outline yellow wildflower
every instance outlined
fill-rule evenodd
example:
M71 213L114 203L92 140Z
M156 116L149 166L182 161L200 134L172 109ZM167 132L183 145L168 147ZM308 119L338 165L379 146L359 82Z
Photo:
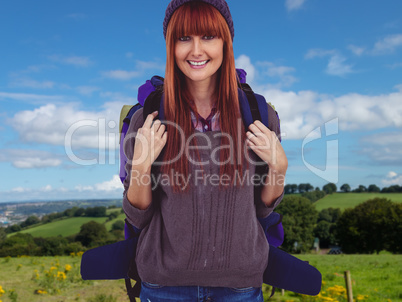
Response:
M4 294L5 292L2 287L1 285L0 287L0 296Z
M58 268L54 266L53 265L50 269L50 271L55 270Z
M66 276L64 272L62 272L58 271L57 276L57 280L61 281L66 279Z
M65 267L65 271L67 272L71 270L72 268L72 266L68 264L66 264Z

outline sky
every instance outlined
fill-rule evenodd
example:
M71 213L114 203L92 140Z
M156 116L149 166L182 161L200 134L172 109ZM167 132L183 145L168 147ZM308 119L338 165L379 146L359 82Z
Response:
M118 123L121 105L137 103L137 88L154 75L164 75L165 61L165 43L162 24L168 1L155 0L149 1L87 1L20 0L22 1L0 1L0 202L10 201L121 198L123 189L119 179ZM398 0L290 0L240 1L228 0L235 26L234 49L237 67L246 69L248 82L256 93L263 95L277 110L281 121L282 143L289 161L286 183L308 183L320 188L330 181L340 186L346 182L353 188L375 184L381 188L395 184L402 184L402 2Z

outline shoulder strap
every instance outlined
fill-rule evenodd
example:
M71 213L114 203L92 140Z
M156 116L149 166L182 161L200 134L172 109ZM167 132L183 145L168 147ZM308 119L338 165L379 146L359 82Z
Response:
M155 111L159 111L158 116L157 118L161 120L164 118L163 112L163 106L160 106L164 103L162 101L163 93L163 86L160 86L156 88L156 90L151 93L146 99L144 103L143 115L144 119L145 120L148 115L149 114Z
M250 86L246 83L242 83L240 84L242 89L245 93L250 107L250 111L252 118L253 121L258 120L262 121L261 120L261 115L259 111L257 100L253 91Z

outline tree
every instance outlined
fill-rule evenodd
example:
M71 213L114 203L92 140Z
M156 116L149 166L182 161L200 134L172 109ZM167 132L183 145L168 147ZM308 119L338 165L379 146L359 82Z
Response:
M305 188L307 193L308 192L315 190L314 189L314 188L310 183L306 183Z
M83 208L77 208L77 209L74 213L74 217L79 217L84 215L85 213L85 209Z
M99 207L92 207L85 209L85 216L90 217L103 217L107 216L106 213L106 207L102 206L97 206Z
M297 184L292 184L291 187L291 193L293 193L293 194L297 192L298 188Z
M40 220L37 216L31 215L33 216L29 216L25 221L21 223L21 226L22 228L36 224L40 222Z
M114 224L113 222L112 229L113 230L124 230L125 223L123 222L125 221L120 220L118 222L117 220Z
M336 233L336 223L340 217L341 213L340 209L336 208L327 208L319 212L318 216L317 225L314 230L314 235L320 239L320 246L324 248L337 244Z
M317 223L317 225L314 229L314 235L320 239L320 247L323 248L327 248L331 245L336 245L337 242L335 234L335 224L329 222L324 220L322 220Z
M339 218L336 227L336 231L338 239L343 251L347 253L370 253L379 252L382 250L387 250L394 253L402 253L402 242L399 235L402 234L402 205L394 203L384 198L374 198L363 203L351 209L346 209Z
M375 184L371 184L370 186L369 184L368 191L369 192L380 192L380 188L376 185Z
M108 217L108 219L109 221L115 219L119 216L119 211L114 211L110 213Z
M345 193L347 193L351 191L351 188L349 184L346 183L344 184L340 187L340 190L344 192Z
M99 245L106 241L107 237L107 231L104 225L98 223L94 221L89 221L91 222L86 223L81 226L79 234L76 237L76 241L77 241L81 242L83 246L90 247L99 244Z
M56 256L63 255L67 246L68 242L69 241L65 238L64 238L60 236L58 237L50 237L44 238L40 237L34 238L36 245L40 248L39 252L41 256Z
M352 191L355 192L360 193L362 192L366 192L367 190L367 188L363 185L358 185L360 186Z
M37 247L35 244L33 236L29 234L18 233L5 239L0 245L0 257L4 257L8 256L15 257L21 255L34 255L37 251Z
M277 207L277 212L283 214L283 222L285 237L282 247L289 252L302 252L309 251L313 245L314 239L313 231L317 218L318 214L314 206L309 200L300 196L285 196L283 202Z
M0 228L0 243L1 243L7 238L7 234L5 228Z
M298 185L298 189L299 193L303 193L306 192L306 184L301 183L301 184Z
M20 225L16 224L15 224L13 225L12 225L6 228L6 232L8 233L12 233L21 231L21 229L22 229Z
M333 183L329 183L323 186L323 191L327 194L331 194L336 192L337 190L337 186Z
M291 190L291 185L290 184L286 184L284 187L284 193L287 194L291 194L292 188Z
M325 196L325 192L318 190L319 191L306 192L302 194L302 197L304 197L308 199L312 202L314 202L324 197Z
M393 185L389 187L385 187L380 191L383 193L391 193L402 192L402 187L398 185Z

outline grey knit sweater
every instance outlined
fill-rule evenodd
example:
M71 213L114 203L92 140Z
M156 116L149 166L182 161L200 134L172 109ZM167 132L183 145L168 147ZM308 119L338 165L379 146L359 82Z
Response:
M219 131L210 131L205 133L197 132L197 146L203 146L200 151L201 160L210 162L203 166L204 173L212 176L202 179L200 167L190 163L189 168L190 176L188 193L176 193L160 176L158 188L152 192L152 202L148 209L141 210L131 205L126 196L130 180L129 175L124 182L123 208L129 222L139 229L143 229L140 236L137 249L136 262L139 274L143 281L168 286L204 286L227 287L261 287L264 270L267 266L269 246L262 228L257 219L269 215L282 199L281 195L270 207L266 207L258 196L254 196L254 183L251 176L255 174L255 166L251 164L237 184L226 190L220 190L216 177L219 173L219 166L214 163L211 156L220 152L210 152L220 146ZM143 125L143 110L139 109L133 116L127 134L134 133ZM269 127L279 135L279 122L274 110L268 104ZM133 157L134 135L127 135L124 144L124 149L128 159ZM130 176L131 164L127 163L126 170ZM250 157L255 158L255 154L250 151ZM241 186L241 180L245 185Z

